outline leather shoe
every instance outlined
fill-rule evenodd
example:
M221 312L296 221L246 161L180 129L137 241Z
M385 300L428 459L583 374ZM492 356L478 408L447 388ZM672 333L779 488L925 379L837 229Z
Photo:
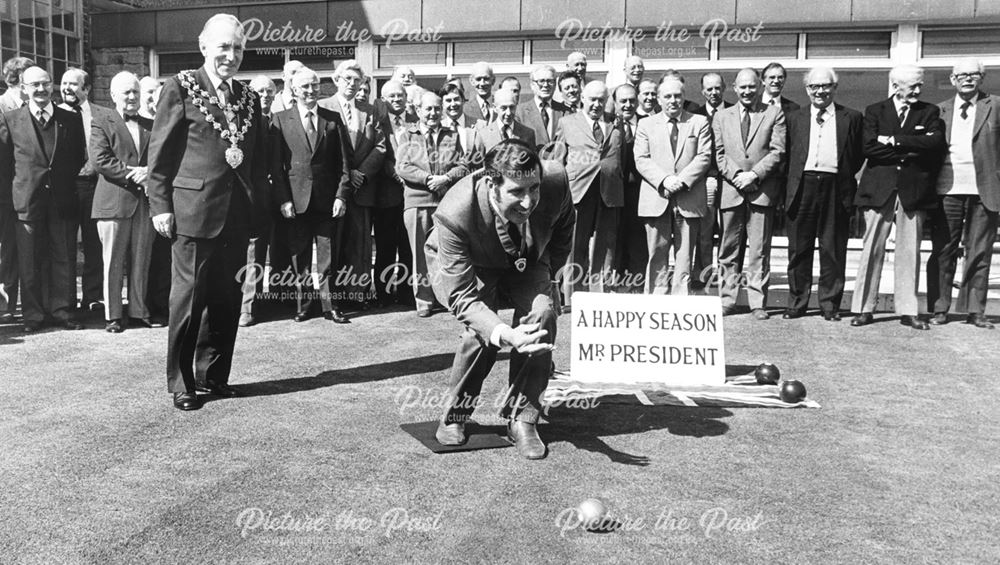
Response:
M10 312L2 312L0 315L0 324L6 324L13 323L15 320L14 313Z
M456 422L448 424L443 421L439 423L436 433L436 438L439 444L447 446L457 446L465 444L467 440L464 429L464 423Z
M871 324L873 321L873 315L870 313L861 313L853 318L851 321L851 326L859 327Z
M123 328L120 320L116 319L107 322L105 329L108 333L121 333L123 330Z
M105 305L102 301L90 301L87 308L91 312L95 312L103 310Z
M528 459L540 459L545 457L546 453L546 447L539 437L536 424L514 420L509 422L508 427L508 437L514 444L519 454Z
M151 328L159 328L166 327L167 323L166 318L155 316L148 319Z
M239 327L248 327L254 325L255 321L253 316L247 313L241 313L238 323Z
M71 319L67 319L59 323L63 329L74 331L83 329L83 325L76 321Z
M238 395L236 390L227 384L219 383L196 383L196 391L212 394L219 397L232 398Z
M149 329L153 327L153 326L149 318L130 318L130 325L134 325Z
M978 328L985 329L994 329L994 324L989 321L987 317L983 314L969 314L967 319L967 323L973 325Z
M754 319L761 321L770 319L769 314L763 309L759 308L753 310L752 313Z
M308 313L306 312L299 312L294 316L293 320L296 322L303 322L309 319L310 317Z
M23 333L35 333L41 329L41 322L30 321L26 321L23 325Z
M911 327L917 330L929 330L930 328L928 323L922 320L915 316L905 315L901 317L900 322L902 325Z
M174 403L175 408L186 411L201 409L202 403L195 393L189 392L178 392L174 394L173 405Z
M781 317L784 319L796 319L800 318L804 316L804 312L797 310L786 310Z
M335 308L335 309L324 313L324 318L335 323L340 324L346 324L351 322L339 309Z
M422 310L417 310L417 316L421 318L427 318L431 317L433 313L431 309L420 309Z
M839 311L824 311L823 316L824 320L829 321L841 321L841 315Z
M948 323L947 314L943 312L939 312L934 314L932 318L930 319L929 323L935 325L944 325Z

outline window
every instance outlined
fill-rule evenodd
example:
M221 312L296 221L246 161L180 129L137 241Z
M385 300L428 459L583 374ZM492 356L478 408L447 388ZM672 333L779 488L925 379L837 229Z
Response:
M633 40L632 53L646 60L657 61L686 60L708 60L710 51L706 44L704 39L700 37L697 30L678 30L676 34L667 37L657 38L653 32L646 33L641 39Z
M204 62L204 58L200 52L184 52L180 53L161 53L158 58L159 62L159 75L162 77L169 77L183 70L198 69Z
M560 39L537 39L532 41L532 63L550 63L565 62L570 54L577 51L581 52L586 56L589 63L604 61L604 43L600 41L573 40L564 42Z
M1000 29L928 29L922 31L922 57L945 57L954 58L960 56L994 56L1000 52Z
M523 41L493 41L458 42L454 43L454 61L455 65L464 64L471 64L482 61L490 63L509 63L520 64L523 60Z
M67 66L82 66L78 19L82 9L82 0L0 0L0 43L3 61L15 56L24 56L33 59L37 65L47 69L57 81Z
M378 45L378 67L383 68L390 68L400 65L444 65L446 61L446 44L442 43L392 43L391 45Z
M891 31L863 31L861 32L823 32L807 33L806 44L806 58L888 58L890 53L891 37Z
M798 39L798 33L789 33L785 34L761 34L756 41L746 42L730 41L722 37L719 41L719 59L792 59L797 58Z

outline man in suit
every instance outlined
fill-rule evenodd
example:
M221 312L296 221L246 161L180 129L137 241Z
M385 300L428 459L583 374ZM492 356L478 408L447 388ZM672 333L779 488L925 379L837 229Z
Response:
M272 115L290 108L295 104L296 97L292 89L292 79L299 70L306 66L298 60L290 60L283 65L282 74L282 81L283 87L281 92L277 94L271 105L270 112Z
M354 100L359 86L368 80L356 60L348 60L340 63L334 73L334 82L338 90L334 96L320 101L319 105L338 114L345 127L344 149L347 155L345 166L353 192L346 202L347 207L344 219L342 262L336 268L346 268L348 283L344 289L351 300L360 304L362 308L367 308L372 286L372 214L375 203L379 175L383 171L386 148L386 140L373 106L366 102Z
M38 67L30 67L22 73L22 86L29 95L29 104L3 115L0 126L0 202L9 203L16 214L15 233L18 256L24 332L38 331L47 316L66 329L77 330L83 328L73 317L76 300L75 269L76 217L77 207L75 178L87 159L86 143L80 115L53 105L51 99L53 86L49 73Z
M76 181L76 191L78 199L77 224L79 228L84 260L81 282L82 289L81 308L87 311L103 310L104 271L101 240L98 234L96 220L91 217L91 213L98 176L93 163L89 158L78 174ZM59 107L77 113L81 116L88 149L89 148L92 122L94 118L105 118L114 113L109 109L89 103L91 84L89 74L81 69L71 67L64 72L60 86L63 102Z
M296 322L305 321L312 316L314 292L304 293L303 288L311 281L315 282L324 319L340 324L350 322L339 309L343 298L333 283L343 250L344 217L355 188L350 172L350 162L346 147L348 141L341 115L332 110L318 106L319 76L310 69L303 66L291 80L296 101L291 108L278 113L273 117L274 139L271 174L282 215L292 221L289 227L289 242L296 282L297 299ZM311 273L312 248L315 242L317 274ZM335 289L339 296L332 296Z
M771 62L765 67L761 73L762 80L764 88L761 97L761 103L765 105L776 105L780 107L785 114L789 113L800 108L798 104L781 95L787 78L787 73L783 65L777 62Z
M648 260L648 254L644 222L638 216L639 196L641 177L636 168L634 152L635 137L639 121L647 117L638 115L636 111L638 106L637 91L631 84L627 83L616 87L613 94L616 124L620 124L623 132L622 160L625 177L623 187L623 205L620 218L621 232L617 240L615 255L616 259L615 269L618 274L617 286L626 292L642 292Z
M968 312L967 323L983 329L993 329L994 325L985 315L985 309L993 248L997 230L1000 204L1000 98L980 90L986 71L979 60L966 59L955 64L949 79L956 90L956 96L938 104L948 146L936 187L939 203L932 213L933 250L927 264L927 309L934 314L930 322L937 325L947 323L959 247L965 231L965 258L957 310Z
M856 187L855 176L863 164L862 143L863 118L859 112L833 103L839 80L834 70L826 67L814 67L805 74L804 84L812 105L786 114L788 163L788 180L786 186L786 208L788 232L789 260L788 267L789 303L782 318L791 319L803 316L808 306L811 292L815 239L819 239L820 275L818 289L819 306L825 321L838 321L840 306L844 288L850 213Z
M381 97L383 110L378 117L381 129L386 139L386 149L382 171L378 178L379 185L372 219L375 243L375 283L379 306L387 307L395 303L414 306L413 292L408 288L398 289L399 270L408 271L413 262L412 254L403 221L403 197L404 183L395 170L399 138L414 122L407 121L405 88L398 81L389 81L382 86Z
M18 299L18 263L16 243L16 229L17 217L11 202L0 198L0 323L13 323ZM0 98L0 114L19 108L27 103L27 96L21 84L21 76L24 70L35 65L33 61L25 57L15 57L6 61L3 66L3 76L8 89Z
M145 76L140 79L140 91L141 95L140 110L140 115L151 120L155 119L156 105L158 99L161 86L158 80L150 76Z
M442 104L441 97L432 92L425 92L421 97L418 109L419 125L411 127L400 136L396 158L396 173L404 182L404 219L413 258L411 276L418 317L425 318L431 316L437 303L433 291L430 287L424 246L429 232L434 225L433 215L441 199L451 186L469 172L462 149L459 144L457 131L441 126Z
M465 96L463 89L452 82L447 82L437 93L442 99L442 126L454 130L458 135L458 142L464 153L471 153L476 143L475 137L476 133L475 128L476 122L464 114Z
M158 234L154 232L147 282L147 291L146 302L150 317L156 325L164 325L168 317L171 275L171 240ZM161 88L159 81L150 76L146 76L140 79L140 88L141 98L139 115L150 120L155 119L157 105Z
M480 62L474 64L470 73L469 80L474 90L474 95L465 104L464 115L474 124L481 120L489 124L496 119L497 113L494 108L493 95L492 91L495 80L493 69L488 63Z
M734 314L741 280L745 279L749 303L755 320L765 320L769 318L766 308L771 242L775 206L780 199L783 189L779 178L785 154L786 133L785 116L779 107L762 105L758 100L759 78L755 70L747 68L739 72L733 86L739 103L717 113L712 122L717 162L722 178L722 188L719 200L722 219L722 234L719 251L720 293L724 315ZM744 272L745 258L748 266Z
M679 79L667 79L659 85L659 102L663 112L640 121L635 140L635 167L642 177L637 214L645 220L649 261L646 273L646 293L653 294L689 295L693 247L699 224L707 209L705 177L711 162L711 136L707 118L683 111L684 85ZM675 259L673 277L668 276L669 255L672 249Z
M684 76L678 71L674 69L668 69L663 72L656 86L658 86L668 79L674 79L678 80L683 84L686 82ZM691 100L683 100L682 109L690 113L694 113L699 108L699 104Z
M945 144L944 126L937 106L919 101L923 85L923 68L902 64L889 72L892 95L887 99L868 106L864 114L863 149L867 162L854 203L863 210L865 225L862 254L860 259L851 309L858 314L851 321L851 326L863 326L871 323L876 304L887 239L895 220L894 285L895 312L901 315L901 323L918 330L929 330L929 323L918 318L917 288L919 279L920 247L924 221L928 212L937 205L935 182Z
M645 69L643 59L635 54L626 59L623 70L625 74L626 82L622 84L627 84L631 86L638 97L639 87L643 79ZM612 92L606 107L607 114L615 114L618 112L617 105L615 98L618 86Z
M475 150L476 157L473 158L472 168L481 168L486 152L502 142L514 138L519 139L531 146L535 147L534 131L516 120L515 116L517 105L515 94L508 90L502 89L494 93L496 120L487 124L481 121L476 137L477 144Z
M275 216L280 214L271 197L265 206L266 212L262 215L258 233L250 239L247 249L246 274L243 279L241 310L238 326L246 328L255 324L259 315L260 299L263 288L269 251L271 255L271 277L279 277L284 267L278 268L278 254L282 255L283 265L290 265L290 257L287 250L287 235L281 238L280 252L278 245L272 245L272 241L278 237L275 233ZM277 92L276 86L272 80L265 75L257 75L250 81L249 86L258 96L261 106L264 125L268 132L266 155L271 155L271 118L270 109ZM273 284L268 288L272 294L280 296L281 290L279 286Z
M711 276L710 270L713 264L714 239L717 223L717 205L719 193L719 170L715 155L713 134L712 139L713 148L710 165L706 178L707 207L705 215L699 225L695 240L693 258L691 286L693 290L702 290ZM691 113L707 117L710 129L715 115L718 111L733 106L724 100L725 80L717 73L711 72L701 75L701 92L705 102Z
M573 112L579 111L582 107L581 92L582 88L579 76L573 71L565 71L558 76L558 90L561 95L563 104L569 108Z
M640 116L649 116L660 112L657 99L658 82L645 77L640 83L638 89L638 102L639 106L636 113Z
M593 81L584 88L583 95L584 106L581 112L565 116L559 122L556 139L565 146L564 161L577 217L570 263L564 273L564 293L567 306L570 302L573 291L589 290L602 293L612 287L615 262L614 256L621 210L624 203L624 175L622 164L624 133L622 126L606 121L604 112L608 91L603 82ZM593 237L593 253L590 241Z
M511 347L509 385L500 416L508 420L508 432L520 455L532 460L544 457L547 451L535 427L542 411L541 396L553 371L552 353L559 307L554 282L555 274L565 262L571 246L574 216L565 173L558 164L540 161L532 147L520 140L507 140L486 153L484 169L462 179L447 194L435 214L436 228L425 244L435 294L466 327L452 367L449 400L435 437L443 445L460 445L466 442L464 427L480 400L481 385L491 370L501 347ZM505 294L514 305L513 323L507 326L498 316L499 296Z
M504 89L509 90L514 93L516 99L520 101L521 85L519 79L513 76L508 76L501 80L499 89Z
M95 220L103 251L103 291L106 331L120 334L125 328L121 296L123 279L128 261L128 315L144 326L152 325L145 300L150 256L154 234L145 187L147 176L147 148L153 121L139 116L140 96L139 78L125 70L111 79L110 92L115 108L112 112L95 114L92 122L91 161L99 177L90 214Z
M267 173L266 136L258 98L252 90L233 78L242 61L246 39L241 22L229 14L217 14L209 18L199 36L199 45L205 64L196 71L185 71L165 81L157 106L157 115L149 142L147 187L154 227L160 235L173 239L167 366L168 391L172 393L175 408L194 411L202 405L195 392L201 390L223 397L232 397L238 393L228 384L239 318L242 291L238 273L245 264L247 244L262 213L268 187Z
M550 144L555 139L558 123L564 115L574 113L570 109L561 103L552 99L556 85L556 73L554 68L548 65L536 66L531 75L531 88L534 95L533 99L519 105L514 118L534 131L536 144L539 149Z

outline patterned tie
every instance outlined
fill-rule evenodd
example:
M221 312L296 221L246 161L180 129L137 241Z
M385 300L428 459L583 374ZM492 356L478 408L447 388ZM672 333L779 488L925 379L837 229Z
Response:
M961 106L961 118L964 120L968 119L968 110L971 106L971 103L969 101L965 101Z
M490 106L488 102L483 101L481 108L484 120L488 123L492 121L492 118L490 110Z
M672 152L676 156L677 154L678 132L678 122L677 118L670 118L668 124L669 136Z
M45 126L47 122L47 112L43 109L39 109L37 113L37 118L39 123L41 127Z
M899 121L901 127L905 122L908 109L908 105L903 105L900 110L899 113Z
M817 114L816 119L817 124L820 126L824 125L825 120L824 116L825 112L825 109L820 109Z
M311 152L314 148L316 143L316 139L317 131L313 122L314 113L311 110L306 112L306 127L307 139L309 143L309 148Z
M547 135L548 135L549 131L548 101L543 101L540 106L540 110L542 123Z
M426 148L428 159L428 163L431 169L432 174L438 174L438 168L436 165L438 161L437 156L437 145L434 130L428 130L426 137Z
M625 139L626 143L631 143L633 140L633 133L632 126L630 121L625 121L624 124L625 135Z
M227 82L223 81L218 85L217 92L219 97L222 104L227 104L229 100L230 87Z
M501 137L503 141L506 141L510 139L510 130L509 126L504 126L502 127L501 132Z
M348 129L353 129L353 116L352 109L350 104L343 104L343 111L345 123Z
M598 146L603 145L604 139L604 134L602 130L601 125L599 120L595 120L593 126L593 134Z
M749 133L750 125L750 113L748 108L744 107L742 108L741 131L742 140L745 146L746 145Z

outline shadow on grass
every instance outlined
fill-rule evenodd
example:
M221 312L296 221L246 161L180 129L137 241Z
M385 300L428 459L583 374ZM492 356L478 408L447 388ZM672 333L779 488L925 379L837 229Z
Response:
M707 407L647 406L634 399L634 404L622 404L622 397L616 397L615 403L601 403L599 398L596 405L586 409L555 407L550 408L546 417L550 424L544 427L544 439L548 442L568 442L578 449L605 454L612 462L637 466L648 466L651 461L647 455L631 454L614 449L601 438L665 429L674 435L699 438L721 436L729 430L728 424L719 420L733 415L731 411L722 408Z
M382 381L407 376L447 370L451 367L455 354L451 352L381 363L358 367L354 367L325 371L311 377L301 377L237 385L240 395L246 397L265 396L303 392L332 386ZM498 362L509 358L509 353L501 352L497 358ZM442 382L442 387L446 386L447 382Z

